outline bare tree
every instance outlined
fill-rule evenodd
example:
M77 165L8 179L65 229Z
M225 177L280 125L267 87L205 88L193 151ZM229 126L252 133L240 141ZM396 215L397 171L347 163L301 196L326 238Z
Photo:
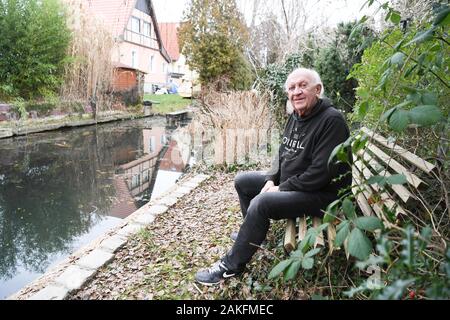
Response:
M251 18L249 26L252 35L249 47L250 56L257 66L263 66L269 63L279 62L283 61L286 57L294 52L300 52L309 48L306 45L309 33L313 31L317 34L315 26L322 24L322 20L317 18L313 11L317 11L319 4L322 5L329 1L309 0L253 0L245 2L245 9L250 10ZM323 39L320 35L318 38Z

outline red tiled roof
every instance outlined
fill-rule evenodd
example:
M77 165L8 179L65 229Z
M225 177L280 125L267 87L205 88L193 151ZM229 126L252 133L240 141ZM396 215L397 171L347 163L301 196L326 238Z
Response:
M110 210L109 215L110 216L121 218L125 218L137 210L137 207L126 182L123 177L118 177L113 180L113 184L116 191L116 198L113 203Z
M87 5L88 9L98 18L104 22L107 26L111 28L111 31L114 36L121 36L123 33L135 6L137 0L88 0ZM152 1L148 1L150 8L152 20L155 26L155 30L157 34L158 42L160 45L160 51L163 57L170 63L170 57L165 47L161 43L160 31L158 27L156 17L153 6Z
M136 2L136 0L92 0L87 2L89 10L93 13L108 26L111 26L111 31L114 36L118 36L122 34L127 24Z
M163 44L172 60L177 61L180 55L180 50L178 41L177 30L179 26L179 23L159 23L160 33Z

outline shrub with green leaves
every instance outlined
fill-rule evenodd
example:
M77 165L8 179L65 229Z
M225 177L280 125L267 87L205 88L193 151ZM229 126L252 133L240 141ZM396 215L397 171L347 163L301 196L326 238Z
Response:
M0 0L0 28L2 36L0 38L0 99L10 99L14 97L20 97L24 99L31 99L46 96L58 91L61 84L67 49L70 39L70 32L67 28L65 14L58 0L39 1L35 0Z
M376 254L356 264L361 271L370 268L375 271L375 268L387 270L383 275L379 272L378 279L371 277L358 286L346 292L347 296L353 298L363 293L367 294L371 299L389 300L408 299L450 299L450 248L447 247L446 251L440 252L432 249L431 242L432 230L428 227L423 228L420 233L416 233L415 227L408 225L402 231L388 230L378 238ZM402 240L396 243L388 238L396 237Z
M326 96L333 100L337 107L348 112L352 112L355 101L355 89L359 83L353 78L347 78L352 67L356 64L360 62L364 51L375 39L375 33L368 27L355 28L356 22L350 22L348 23L339 23L335 31L335 38L332 43L320 49L314 60L314 67L321 76L326 92Z
M354 66L349 76L357 79L359 85L357 89L357 105L352 118L359 120L370 126L377 124L379 120L386 121L390 128L400 133L410 125L426 126L437 123L443 115L448 116L449 107L448 102L450 93L449 81L450 49L448 43L445 39L448 32L448 19L444 16L448 10L444 6L436 10L433 20L424 26L409 26L406 33L398 27L385 31L381 41L374 43L369 49L364 52L361 63Z

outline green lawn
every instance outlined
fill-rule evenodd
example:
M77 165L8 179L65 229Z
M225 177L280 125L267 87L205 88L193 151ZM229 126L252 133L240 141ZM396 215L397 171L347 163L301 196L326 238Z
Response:
M192 103L191 99L183 98L177 94L166 94L162 95L146 94L144 96L144 100L149 100L153 102L152 109L154 112L163 113L167 113L176 111L181 110L185 108Z

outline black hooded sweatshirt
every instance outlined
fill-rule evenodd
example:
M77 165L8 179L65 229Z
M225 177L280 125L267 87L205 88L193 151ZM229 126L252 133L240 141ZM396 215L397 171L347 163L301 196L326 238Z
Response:
M332 164L328 168L328 160L335 147L348 139L349 135L349 129L342 114L333 107L332 102L328 99L319 99L309 115L301 117L294 112L288 120L278 154L278 166L274 166L267 176L266 181L271 180L278 186L280 191L326 192L337 196L339 190L351 185L350 165L344 163ZM341 175L345 175L337 180Z

